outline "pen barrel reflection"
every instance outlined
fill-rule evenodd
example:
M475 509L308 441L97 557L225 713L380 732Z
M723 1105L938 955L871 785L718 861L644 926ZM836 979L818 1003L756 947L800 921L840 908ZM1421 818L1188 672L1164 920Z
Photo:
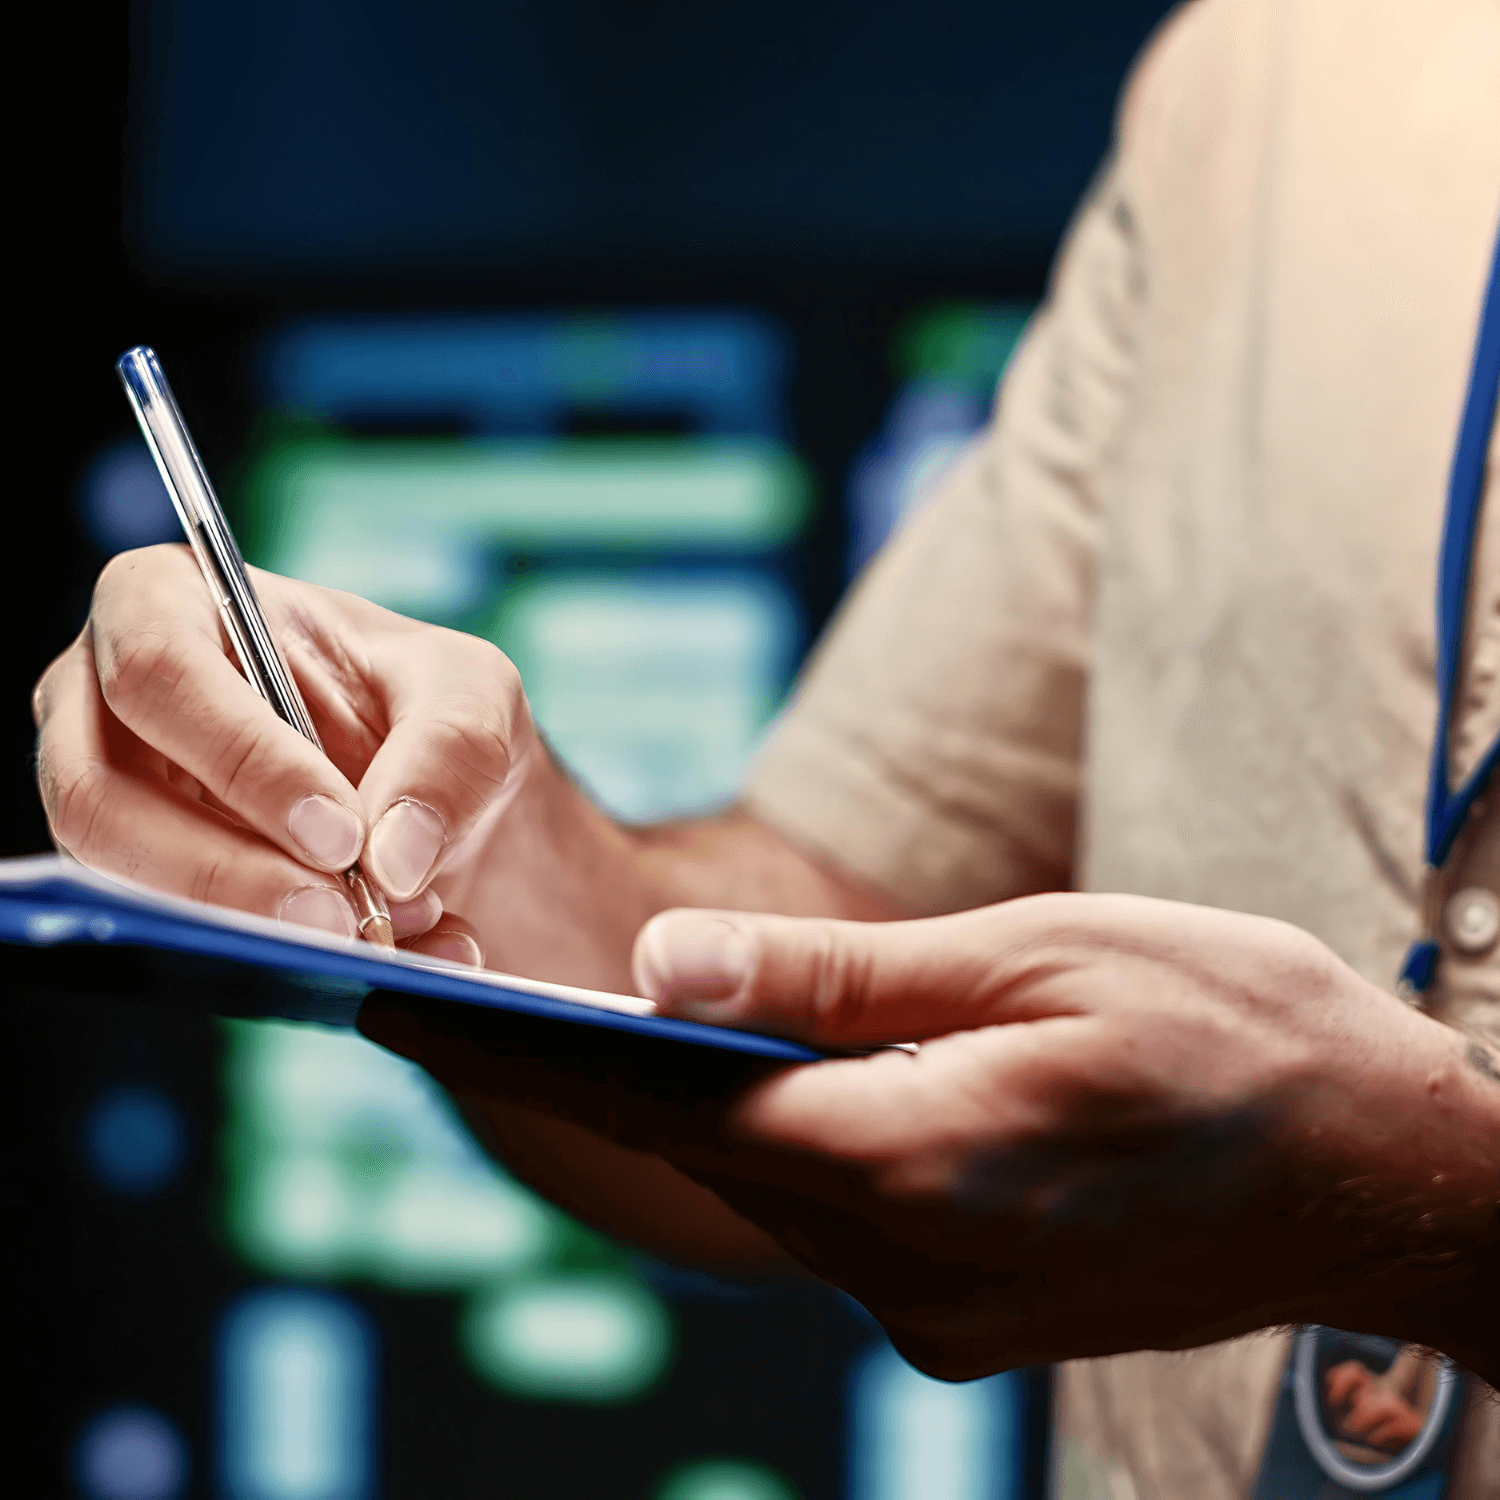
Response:
M354 906L360 935L367 943L386 948L395 948L392 922L384 897L364 873L357 862L344 873L345 883Z

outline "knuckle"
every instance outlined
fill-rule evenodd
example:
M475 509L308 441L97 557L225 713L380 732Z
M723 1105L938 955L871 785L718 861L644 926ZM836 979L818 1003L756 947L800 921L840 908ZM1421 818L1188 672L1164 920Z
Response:
M508 703L522 696L524 690L519 670L509 658L497 650L496 655L498 659L494 666L499 690L503 700Z
M492 687L503 692L517 688L520 684L519 672L509 658L493 643L476 636L464 637L467 648L475 655L476 663Z
M1021 897L1007 905L1011 915L1025 915L1028 929L1024 950L1029 962L1044 968L1059 955L1074 951L1083 943L1093 944L1107 939L1107 934L1080 909L1078 894L1069 892L1045 892ZM974 917L982 920L981 913L975 912Z
M241 722L228 730L224 740L207 769L206 782L214 793L231 806L242 800L249 789L265 781L274 770L274 752L268 735L261 726Z
M63 661L69 653L65 652L51 663L39 678L32 692L31 705L34 726L40 729L51 714L56 694L59 675Z
M873 979L872 964L868 953L843 941L841 933L831 925L822 925L815 934L809 954L808 975L809 1001L817 1033L833 1037L854 1034L870 1007Z
M123 639L115 638L104 643L98 670L101 691L108 706L123 719L145 710L154 702L172 693L180 680L182 668L177 651L168 636L152 631L142 631Z
M198 864L194 870L188 894L190 899L212 905L233 905L227 895L232 875L231 866L221 855L213 854Z
M1311 933L1290 924L1278 924L1286 962L1296 974L1313 984L1333 983L1345 967L1333 951Z
M475 795L486 796L492 793L504 779L509 766L509 722L501 707L484 697L476 697L459 704L432 726L432 750L440 759L448 776Z
M173 543L127 550L116 554L104 564L95 582L92 615L106 614L123 601L133 602L155 590L157 583L182 566L188 551L185 544Z
M498 721L509 728L514 705L523 692L519 671L512 661L494 644L479 637L462 636L459 648L464 656L464 676L473 683L475 699L491 706Z
M108 600L123 587L128 587L128 581L133 573L139 568L141 559L136 551L131 550L116 554L105 563L95 581L93 596L96 606Z
M59 844L85 862L101 847L101 821L107 817L107 799L102 795L103 767L96 762L87 761L64 768L58 766L56 758L44 749L38 755L38 782L49 825Z

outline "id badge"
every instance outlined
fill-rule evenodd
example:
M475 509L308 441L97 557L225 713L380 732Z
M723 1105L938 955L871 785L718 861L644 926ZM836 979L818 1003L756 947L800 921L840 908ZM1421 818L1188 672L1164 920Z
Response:
M1251 1500L1335 1500L1376 1494L1388 1500L1443 1500L1465 1393L1464 1377L1447 1359L1388 1338L1310 1326L1299 1331L1283 1374L1271 1431Z

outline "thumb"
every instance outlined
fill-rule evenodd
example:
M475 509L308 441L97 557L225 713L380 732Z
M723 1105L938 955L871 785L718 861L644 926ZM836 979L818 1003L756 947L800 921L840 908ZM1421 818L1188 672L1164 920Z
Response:
M816 1044L856 1047L917 1040L991 1023L1000 1007L995 965L986 955L975 913L905 922L874 923L684 909L661 912L642 928L634 945L633 968L637 989L665 1014L726 1026L775 1033Z

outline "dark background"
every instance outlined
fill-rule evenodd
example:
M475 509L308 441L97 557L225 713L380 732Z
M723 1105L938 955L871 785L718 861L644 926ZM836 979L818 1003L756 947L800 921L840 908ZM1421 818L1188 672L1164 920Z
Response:
M746 307L779 320L794 345L793 443L811 466L821 501L799 580L814 629L843 589L844 521L838 503L852 456L877 428L893 387L890 341L913 310L939 301L1035 299L1066 218L1106 149L1113 102L1130 60L1166 8L1159 0L948 0L709 7L672 0L467 3L158 0L132 7L54 8L12 60L43 85L17 145L15 171L33 208L15 242L26 271L11 284L20 323L37 318L14 427L13 541L2 561L13 615L0 732L5 854L49 847L33 784L30 685L81 624L101 555L75 514L78 477L92 454L132 430L111 364L127 345L149 341L163 352L212 473L233 464L252 420L251 354L262 332L301 312ZM89 1411L127 1396L173 1412L194 1448L206 1441L210 1316L245 1278L216 1242L203 1206L213 1190L217 1033L155 1007L40 996L12 982L8 1008L22 1119L6 1181L26 1249L17 1289L40 1329L28 1344L42 1418L32 1437L52 1487L65 1491L69 1446ZM838 1367L867 1334L831 1303L794 1295L771 1314L715 1300L688 1321L670 1395L715 1421L715 1347L748 1317L766 1321L764 1380L792 1385L805 1418L781 1466L804 1477L808 1500L837 1494ZM452 1337L432 1335L414 1301L372 1295L387 1331L389 1496L487 1494L505 1419L450 1409ZM86 1101L121 1076L155 1078L181 1100L195 1127L190 1169L151 1214L97 1192L79 1165L78 1134ZM630 1495L600 1476L592 1493Z

